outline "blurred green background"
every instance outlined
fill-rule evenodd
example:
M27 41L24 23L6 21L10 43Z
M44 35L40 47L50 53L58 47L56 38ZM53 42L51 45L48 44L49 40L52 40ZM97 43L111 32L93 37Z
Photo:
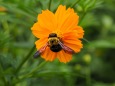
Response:
M0 86L115 86L115 0L0 0ZM61 63L57 60L56 60L52 62L48 62L45 64L43 59L41 58L33 59L33 55L36 51L35 46L34 48L34 43L36 40L31 31L31 29L32 25L36 22L37 16L41 11L42 10L49 9L53 12L56 12L55 11L60 4L67 5L65 6L74 8L75 12L77 12L80 17L80 20L79 25L83 27L85 31L84 39L82 40L84 45L84 46L80 53L74 55L71 62L67 63L68 64Z

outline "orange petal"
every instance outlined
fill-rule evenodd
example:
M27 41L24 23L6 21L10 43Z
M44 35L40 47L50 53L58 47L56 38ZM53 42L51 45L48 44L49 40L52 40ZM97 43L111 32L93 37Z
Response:
M67 33L64 33L61 38L62 38L62 40L70 39L71 38L72 40L73 37L78 38L79 36L76 32L75 30Z
M45 46L48 40L47 38L41 38L35 42L37 50L38 50L42 47Z
M42 58L43 58L47 61L53 61L56 57L56 53L51 51L49 47L47 47L45 51L41 54Z
M57 28L59 32L61 30L62 33L65 33L70 31L74 28L75 28L78 23L78 20L79 16L75 13L73 9L69 8L66 10L66 7L61 5L60 5L57 10L55 14L56 19L57 23Z
M68 62L72 59L72 55L67 53L63 50L61 50L61 51L57 53L57 58L58 58L60 62L64 62L64 63Z
M38 15L38 22L40 25L41 26L44 28L46 28L50 31L54 31L56 27L56 25L54 15L51 11L47 10L43 11L42 12L42 13Z
M68 38L62 39L64 44L75 51L75 52L79 52L81 50L82 46L82 45L81 41L74 36L73 36L69 35L71 36L66 37Z
M75 33L79 34L78 35L78 38L83 38L84 32L85 31L81 28L83 27L77 26L74 28Z
M38 38L42 38L47 37L50 35L48 34L52 32L50 31L46 28L40 26L38 22L36 23L35 23L31 29L33 34Z
M57 27L56 29L60 29L58 27L61 26L64 15L66 11L66 7L61 5L60 5L55 13L55 17L57 25Z

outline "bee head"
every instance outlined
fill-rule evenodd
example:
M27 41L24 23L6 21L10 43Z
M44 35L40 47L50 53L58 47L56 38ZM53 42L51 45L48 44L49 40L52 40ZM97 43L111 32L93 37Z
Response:
M56 33L50 33L48 38L48 42L49 46L58 45L59 41L59 36L58 38Z
M57 34L55 33L50 33L48 38L55 37L57 37Z

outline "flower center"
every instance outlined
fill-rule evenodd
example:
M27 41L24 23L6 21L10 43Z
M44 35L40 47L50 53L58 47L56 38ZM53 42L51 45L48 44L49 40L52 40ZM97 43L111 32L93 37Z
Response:
M49 46L51 51L56 52L60 52L58 51L62 50L62 48L59 43L60 40L59 36L58 38L56 33L50 33L48 39L48 46Z

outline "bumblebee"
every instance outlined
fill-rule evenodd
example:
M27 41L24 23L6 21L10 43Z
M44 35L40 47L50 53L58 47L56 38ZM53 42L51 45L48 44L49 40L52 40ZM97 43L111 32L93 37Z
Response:
M62 48L59 43L60 40L58 36L57 38L57 34L53 33L49 35L48 40L48 46L49 46L51 51L56 52L60 52L58 51L62 50Z
M41 53L45 51L46 47L50 47L50 50L53 52L58 52L62 50L62 49L67 53L71 54L75 53L74 50L73 50L67 46L63 44L60 38L56 36L58 35L54 33L51 33L50 35L49 33L48 42L34 54L34 57L38 57Z

